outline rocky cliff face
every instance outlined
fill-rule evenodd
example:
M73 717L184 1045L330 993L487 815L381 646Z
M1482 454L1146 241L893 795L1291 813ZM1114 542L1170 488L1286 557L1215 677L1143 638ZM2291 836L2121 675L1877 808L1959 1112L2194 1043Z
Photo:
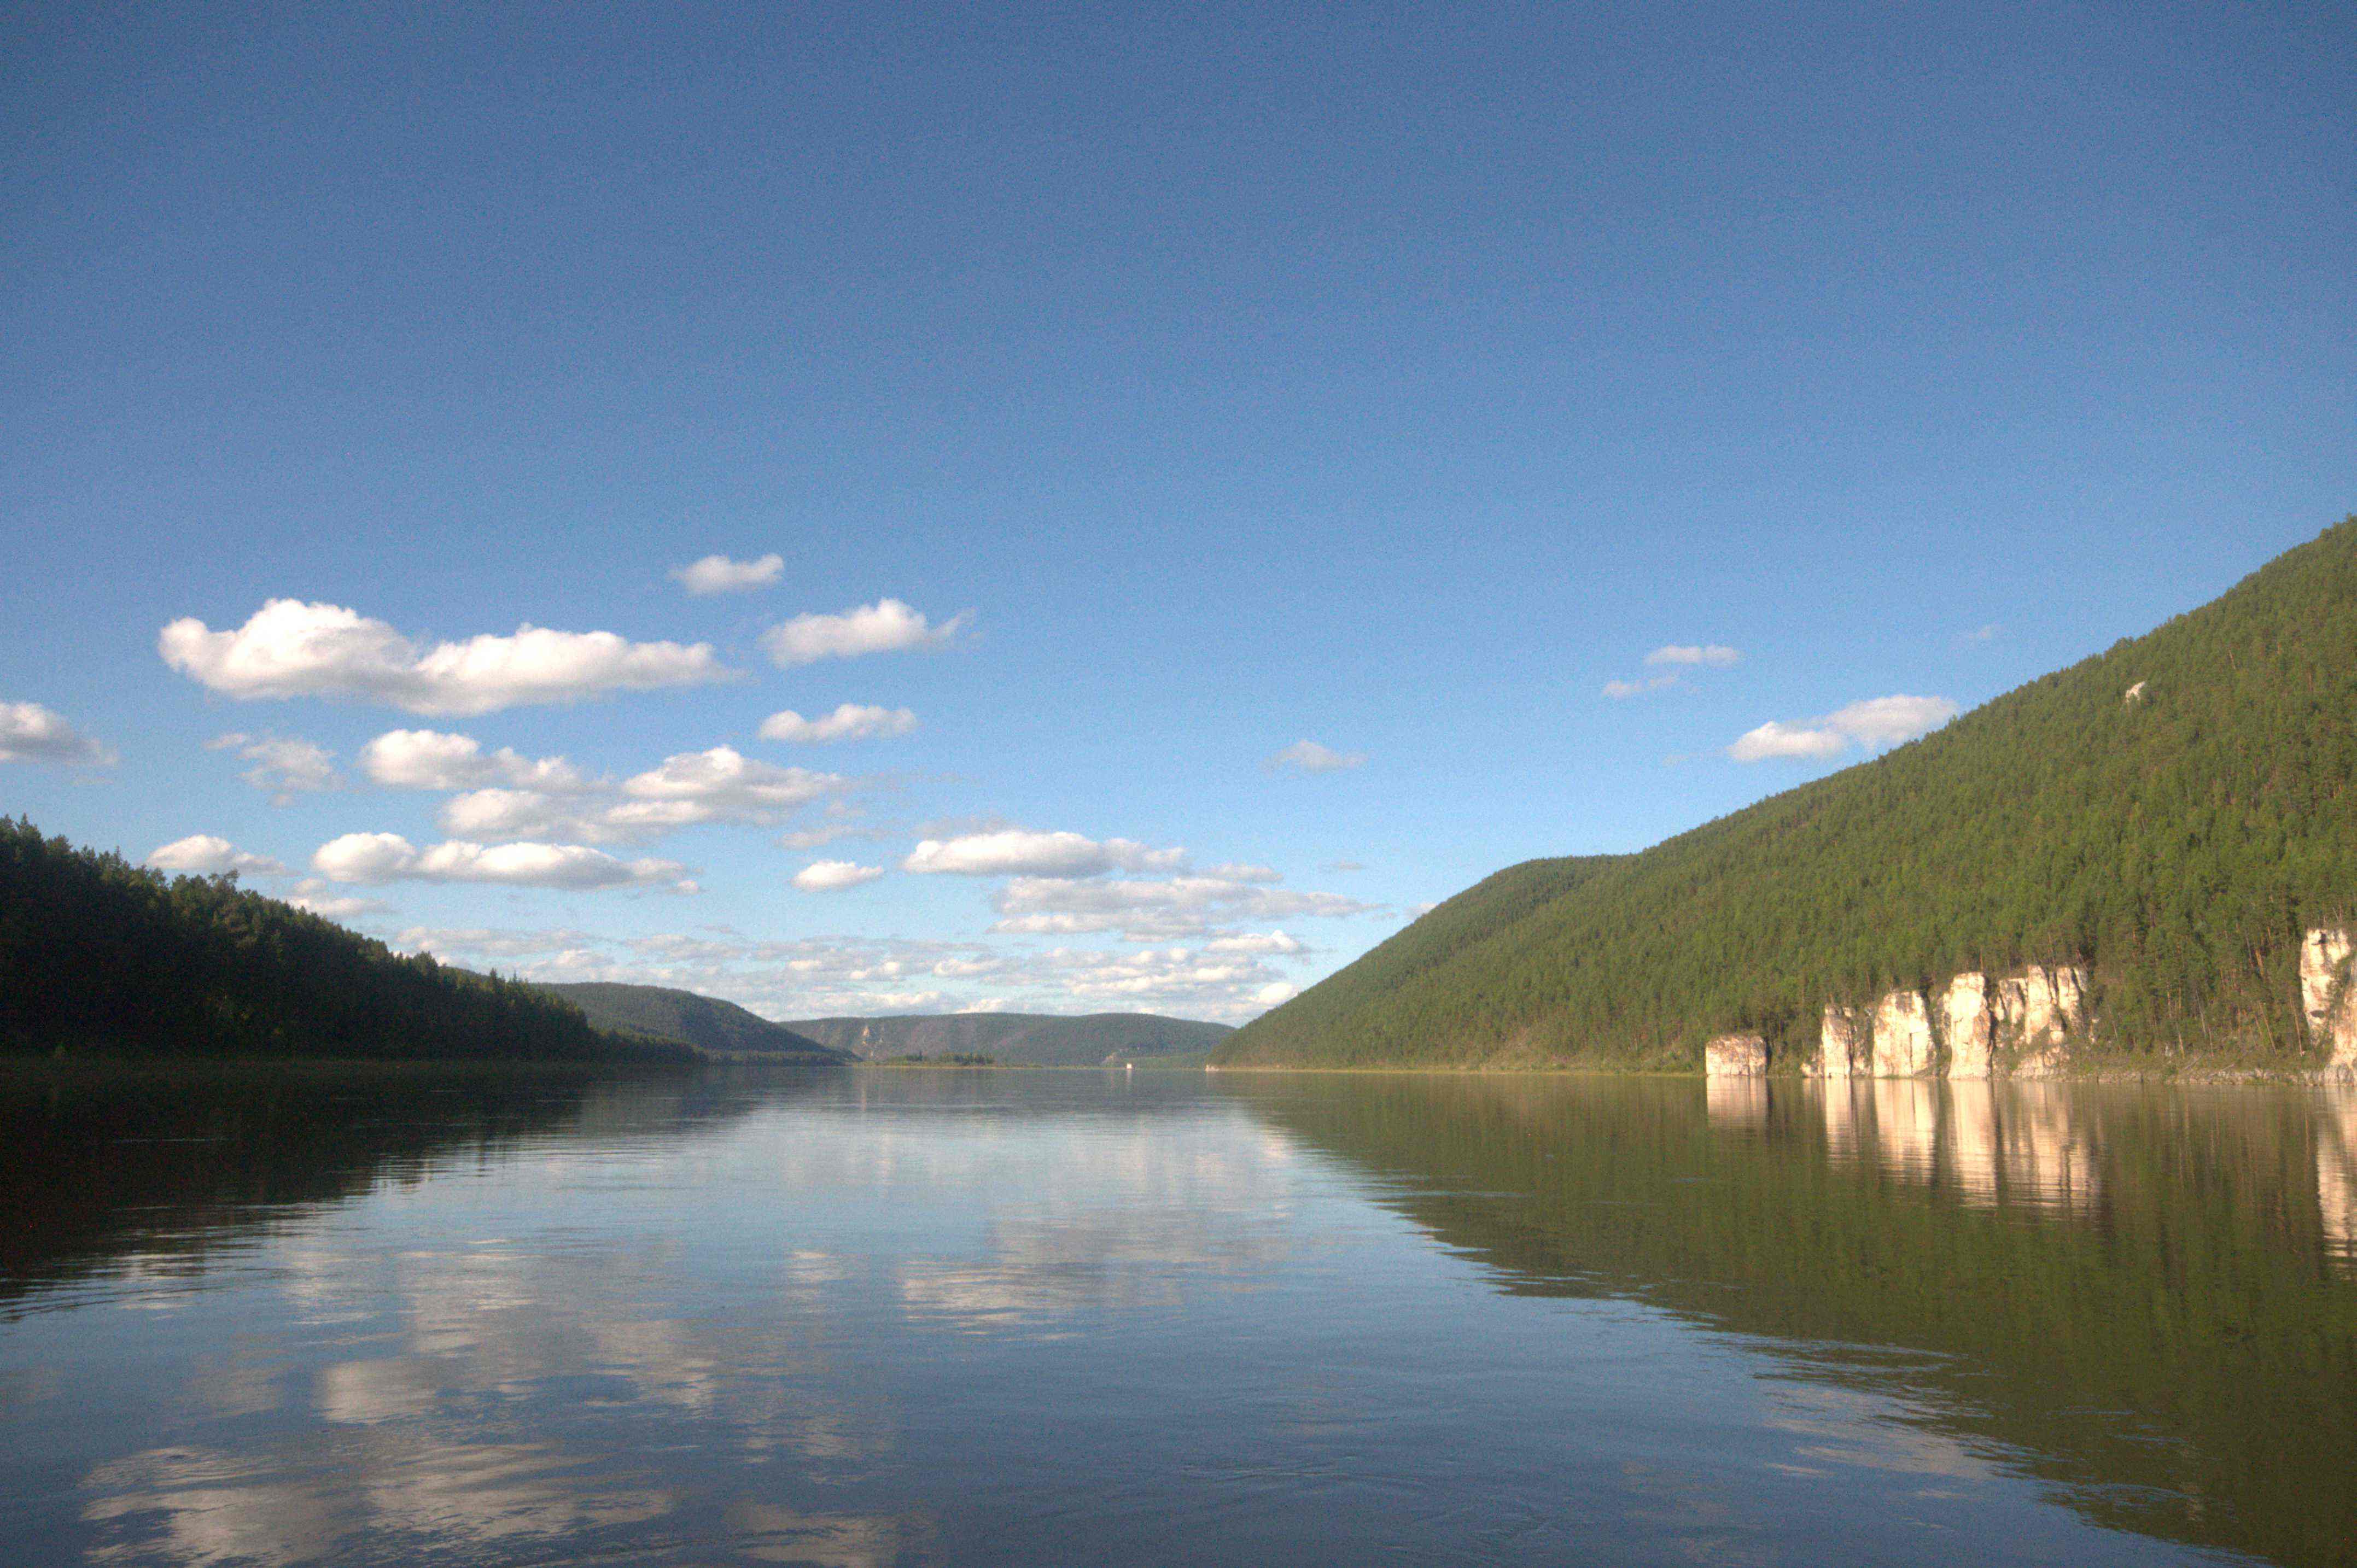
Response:
M1876 1078L1912 1078L1931 1073L1936 1062L1934 1038L1929 1010L1921 991L1903 989L1888 993L1878 1004L1874 1015L1872 1060Z
M1825 1005L1821 1015L1819 1052L1803 1069L1813 1077L1895 1079L1938 1077L1964 1080L1987 1079L2008 1055L2016 1076L2043 1076L2060 1068L2060 1047L2071 1032L2083 1026L2087 977L2083 966L2050 967L2033 966L1993 981L1983 972L1965 972L1952 977L1928 998L1921 990L1907 986L1887 993L1869 1009L1837 1004ZM2357 1045L2357 1000L2352 1000L2351 1038Z
M2088 970L2082 964L2030 965L1993 979L1982 971L1959 972L1931 992L1902 986L1882 995L1870 1009L1835 1003L1822 1008L1818 1055L1803 1066L1805 1073L1832 1079L1862 1077L1888 1079L1941 1077L1955 1080L1986 1080L2001 1071L2015 1079L2051 1079L2068 1071L2067 1043L2090 1029ZM2357 929L2327 926L2305 933L2298 971L2299 995L2311 1042L2325 1057L2321 1076L2331 1081L2357 1081Z
M2061 1046L2067 1036L2083 1018L2087 974L2080 965L2031 965L2000 981L1994 1012L1997 1036L2027 1056L2038 1056Z
M1821 1020L1820 1054L1815 1071L1829 1079L1871 1074L1870 1023L1854 1008L1830 1004L1824 1008Z
M1763 1078L1768 1070L1769 1054L1765 1039L1759 1034L1739 1034L1721 1036L1707 1042L1705 1048L1706 1075L1711 1078Z
M1956 1079L1982 1079L1990 1077L1992 1066L1993 1024L1986 977L1981 972L1968 972L1953 976L1941 993L1939 1009L1941 1032L1946 1053L1946 1077Z
M2327 1052L2329 1071L2339 1077L2357 1077L2357 984L2351 983L2350 959L2357 948L2357 935L2343 928L2321 928L2307 931L2302 945L2298 977L2302 1006L2312 1043Z

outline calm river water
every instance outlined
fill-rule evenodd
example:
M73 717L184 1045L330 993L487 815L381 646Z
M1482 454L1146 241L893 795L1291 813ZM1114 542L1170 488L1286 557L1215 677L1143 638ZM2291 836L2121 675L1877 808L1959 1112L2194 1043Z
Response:
M2305 1091L1860 1084L1856 1091L1659 1079L873 1071L590 1077L350 1069L60 1077L22 1069L0 1080L0 1558L13 1563L2110 1563L2357 1561L2357 1099Z

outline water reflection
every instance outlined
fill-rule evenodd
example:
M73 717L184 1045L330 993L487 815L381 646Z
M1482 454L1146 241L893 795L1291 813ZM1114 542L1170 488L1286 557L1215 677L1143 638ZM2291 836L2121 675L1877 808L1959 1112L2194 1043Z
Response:
M697 1112L715 1091L712 1083L681 1075L600 1078L575 1069L262 1065L59 1069L0 1061L0 1321L35 1296L51 1304L76 1299L60 1289L94 1273L105 1278L111 1298L168 1311L175 1282L196 1283L210 1269L233 1264L276 1225L299 1222L310 1206L418 1184L447 1169L483 1166L543 1139L667 1126ZM326 1306L336 1281L317 1274L295 1283Z
M2072 1088L2048 1083L1997 1085L1986 1080L1837 1079L1771 1086L1768 1079L1708 1079L1705 1106L1715 1127L1764 1130L1770 1125L1771 1099L1779 1094L1812 1106L1822 1128L1822 1146L1833 1160L1847 1162L1867 1155L1889 1176L1949 1187L1981 1207L1996 1204L2002 1194L2015 1202L2090 1211L2097 1198L2094 1151L2087 1134L2072 1124Z
M2317 1136L2316 1163L2319 1219L2327 1242L2344 1261L2357 1264L2357 1090L2342 1090L2333 1096L2319 1122Z
M1928 1178L1933 1167L1938 1119L1937 1086L1928 1081L1910 1079L1870 1079L1876 1145L1883 1167L1895 1176Z
M814 1568L884 1568L917 1552L929 1535L921 1520L846 1515L809 1515L769 1505L743 1502L731 1510L727 1522L742 1556L757 1562L811 1565Z
M1714 1122L1731 1128L1764 1126L1769 1102L1769 1087L1766 1079L1754 1077L1713 1077L1706 1080L1707 1114Z
M2007 1201L2085 1212L2096 1206L2097 1180L2092 1136L2072 1122L2073 1087L2050 1083L1995 1084L1986 1080L1835 1079L1792 1084L1751 1080L1752 1094L1723 1108L1714 1080L1707 1112L1715 1123L1768 1126L1770 1092L1815 1104L1827 1155L1844 1163L1867 1155L1890 1176L1949 1188L1979 1207Z
M2357 1523L2357 1097L1910 1082L881 1073L474 1079L371 1076L21 1083L0 1095L11 1229L0 1251L0 1476L25 1561L222 1564L368 1560L827 1563L1416 1560L2179 1562L2213 1547L2293 1563L2342 1561Z
M165 1560L195 1564L245 1563L275 1565L318 1561L359 1540L401 1537L444 1552L572 1539L595 1530L651 1520L671 1510L673 1500L660 1487L617 1485L583 1477L579 1461L541 1446L439 1442L418 1434L390 1434L381 1439L337 1444L302 1455L276 1451L241 1455L182 1448L152 1451L101 1466L87 1476L84 1488L97 1496L82 1513L86 1522L109 1528L89 1557L93 1562Z
M1956 1080L1947 1087L1949 1114L1944 1166L1956 1187L1969 1201L1984 1207L1996 1204L1999 1194L2000 1144L1998 1106L2001 1091L1986 1080Z
M2346 1562L2357 1537L2357 1497L2337 1479L2357 1467L2357 1277L2349 1240L2357 1191L2357 1096L2295 1090L2165 1090L2083 1085L1772 1080L1738 1100L1704 1086L1624 1079L1406 1079L1232 1082L1271 1120L1377 1177L1399 1210L1520 1294L1627 1296L1773 1344L1825 1409L1853 1398L1901 1402L1909 1440L1872 1437L1873 1462L1915 1465L1930 1453L2000 1453L2104 1524L2294 1562Z

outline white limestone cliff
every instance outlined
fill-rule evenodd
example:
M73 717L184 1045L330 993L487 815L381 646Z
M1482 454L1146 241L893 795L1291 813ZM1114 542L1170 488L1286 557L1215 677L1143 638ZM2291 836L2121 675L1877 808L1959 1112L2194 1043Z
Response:
M2000 980L1991 1015L1996 1042L2017 1048L2025 1059L2048 1058L2084 1019L2087 974L2083 965L2030 965Z
M1822 1010L1818 1074L1829 1079L1844 1079L1871 1071L1870 1024L1855 1009L1829 1004Z
M2302 1007L2312 1043L2327 1052L2329 1074L2337 1078L2357 1077L2357 985L2351 984L2350 959L2357 948L2357 937L2344 928L2328 927L2308 930L2302 943L2298 976Z
M1835 1003L1822 1007L1818 1051L1802 1070L1831 1080L1940 1077L1961 1081L1986 1080L1999 1075L2029 1080L2061 1078L2072 1070L2072 1044L2092 1033L2097 1023L2089 1011L2090 975L2084 963L2029 965L1997 977L1975 970L1958 972L1929 992L1906 986L1887 993L1870 1009ZM2330 926L2309 929L2304 935L2298 968L2299 1000L2311 1043L2326 1058L2319 1076L2326 1081L2357 1084L2357 927ZM1760 1042L1757 1056L1731 1049L1708 1063L1714 1076L1746 1076L1766 1072L1767 1050ZM1711 1044L1714 1053L1726 1042L1759 1042L1759 1036L1727 1036Z
M1930 1014L1921 992L1909 987L1888 993L1876 1006L1873 1022L1872 1071L1877 1078L1908 1078L1928 1074L1935 1065L1934 1041Z
M1945 1049L1946 1076L1954 1079L1986 1079L1991 1074L1994 1033L1986 977L1982 972L1964 972L1953 977L1940 993L1939 1009L1942 1040Z
M1739 1033L1720 1036L1707 1042L1705 1047L1706 1075L1712 1078L1757 1078L1765 1076L1768 1069L1768 1047L1762 1036L1752 1033Z

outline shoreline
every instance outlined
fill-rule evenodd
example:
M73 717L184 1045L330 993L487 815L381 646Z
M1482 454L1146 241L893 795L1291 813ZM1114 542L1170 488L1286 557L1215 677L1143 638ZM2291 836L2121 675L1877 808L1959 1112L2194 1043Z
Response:
M1939 1085L1981 1083L1996 1086L2054 1083L2142 1084L2154 1086L2352 1088L2357 1084L2345 1069L2328 1067L2307 1069L2190 1065L2151 1069L2116 1064L2092 1064L2085 1069L2029 1075L2004 1074L1982 1079L1956 1079L1935 1075L1890 1076L1856 1075L1830 1079L1818 1074L1782 1070L1746 1077L1711 1075L1699 1069L1464 1065L1295 1066L1277 1064L1213 1064L1203 1069L1207 1074L1393 1075L1554 1078L1603 1077L1795 1084L1911 1082Z
M0 1080L78 1076L167 1077L193 1071L257 1077L367 1074L390 1077L665 1075L701 1069L761 1068L810 1071L1054 1072L1103 1074L1122 1071L1101 1064L880 1062L856 1060L839 1063L767 1059L751 1054L692 1060L640 1060L231 1057L195 1055L122 1056L93 1054L66 1056L0 1054ZM2353 1089L2357 1082L2345 1069L2185 1064L2155 1069L2120 1063L2093 1063L2079 1070L1961 1079L1934 1075L1827 1079L1821 1075L1782 1070L1748 1077L1714 1076L1695 1069L1565 1065L1546 1066L1375 1064L1362 1065L1209 1064L1199 1067L1137 1067L1158 1077L1268 1076L1511 1078L1521 1079L1605 1078L1792 1085L1901 1083L2017 1085L2058 1083L2155 1087Z

